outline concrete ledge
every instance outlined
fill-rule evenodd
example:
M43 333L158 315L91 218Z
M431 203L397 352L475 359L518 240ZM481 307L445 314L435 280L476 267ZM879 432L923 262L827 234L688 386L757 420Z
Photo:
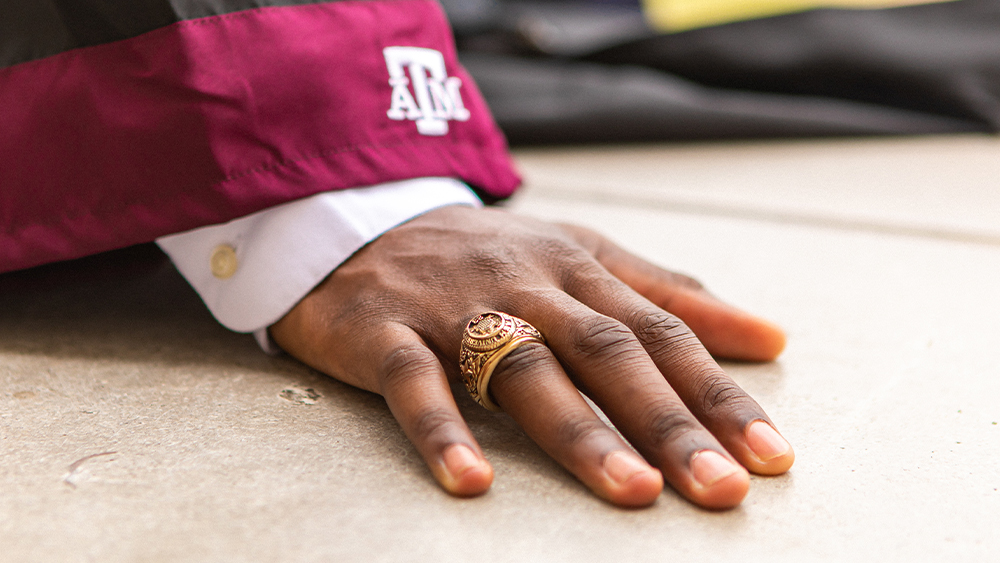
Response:
M720 296L780 322L790 331L790 348L776 364L724 366L765 407L797 449L798 460L790 475L754 479L750 496L739 509L715 514L695 508L668 491L652 509L626 512L596 499L545 455L505 416L487 413L458 392L459 404L498 472L494 489L481 499L453 500L438 488L379 397L341 384L285 358L265 357L250 339L219 328L180 277L154 254L127 255L129 266L112 257L0 277L0 534L3 561L619 561L986 560L1000 553L1000 471L996 460L1000 445L1000 316L998 243L995 161L984 156L993 139L963 138L823 143L776 143L534 151L519 154L530 185L512 207L518 212L593 226L660 264L696 275ZM974 240L869 227L897 222L983 236ZM731 214L649 203L674 199L682 197L749 211ZM863 225L812 222L828 211ZM919 178L952 177L951 188L931 197L936 183ZM798 214L800 221L778 221L759 209ZM885 167L877 176L864 173L877 160ZM894 156L883 161L866 156L879 151ZM814 170L839 171L840 180Z

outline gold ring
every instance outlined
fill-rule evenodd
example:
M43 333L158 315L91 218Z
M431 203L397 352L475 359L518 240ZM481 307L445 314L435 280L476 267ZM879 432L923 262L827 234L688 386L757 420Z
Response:
M488 388L491 376L498 363L515 349L530 342L545 344L544 338L538 330L522 319L498 311L489 311L479 315L471 320L464 331L460 353L460 366L464 383L468 391L479 404L491 411L499 411L503 410L491 399Z

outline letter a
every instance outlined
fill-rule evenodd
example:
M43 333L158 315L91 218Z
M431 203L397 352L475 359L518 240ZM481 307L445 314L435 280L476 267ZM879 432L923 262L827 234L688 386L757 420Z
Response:
M408 80L391 79L390 83L393 87L391 99L391 106L386 115L392 120L417 119L422 115L419 107L407 88Z

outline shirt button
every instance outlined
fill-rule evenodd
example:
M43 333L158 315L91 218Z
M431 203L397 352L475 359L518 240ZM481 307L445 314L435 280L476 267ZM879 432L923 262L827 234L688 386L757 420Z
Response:
M213 275L219 279L227 279L234 275L238 268L238 263L236 253L234 248L228 245L219 245L213 251L210 258L210 267Z

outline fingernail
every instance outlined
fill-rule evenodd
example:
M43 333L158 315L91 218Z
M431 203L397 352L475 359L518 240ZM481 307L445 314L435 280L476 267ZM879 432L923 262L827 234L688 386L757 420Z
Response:
M694 453L691 459L690 465L692 473L695 479L701 486L706 488L710 487L721 480L740 471L740 468L732 462L717 452L710 450L701 450Z
M478 456L467 446L463 444L453 444L444 450L442 457L446 468L452 479L457 480L465 473L469 470L479 466L482 462Z
M761 461L766 462L786 454L791 448L790 444L772 427L766 422L759 420L750 424L746 432L748 446Z
M619 450L611 453L606 456L603 463L606 472L617 484L623 484L638 473L650 471L651 467L635 455L625 451Z

